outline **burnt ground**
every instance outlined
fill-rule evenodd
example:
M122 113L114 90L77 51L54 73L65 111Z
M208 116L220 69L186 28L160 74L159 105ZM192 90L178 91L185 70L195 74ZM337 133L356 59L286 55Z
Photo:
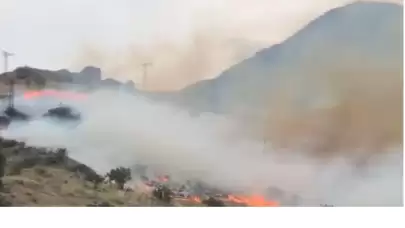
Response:
M93 170L87 166L69 158L66 151L62 149L51 150L43 148L30 147L20 142L0 138L0 153L5 159L4 175L2 179L4 187L0 191L0 206L32 206L36 207L41 206L202 206L201 204L193 202L181 200L174 200L170 203L165 203L157 199L150 194L143 191L123 191L112 185L101 183L95 188L92 181L98 174Z

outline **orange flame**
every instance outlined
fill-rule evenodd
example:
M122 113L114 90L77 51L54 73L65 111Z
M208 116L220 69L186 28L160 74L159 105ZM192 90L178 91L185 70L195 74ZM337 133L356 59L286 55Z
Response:
M68 91L48 90L39 90L37 91L25 91L23 95L24 99L31 99L39 97L47 96L64 98L76 100L82 100L88 97L87 96L87 95L83 93L74 92Z
M165 176L158 176L158 180L161 182L168 182L169 181L169 177L167 175Z
M202 202L200 198L197 196L193 196L192 195L191 200L197 203L201 203Z
M250 197L244 196L240 196L228 195L228 199L229 201L241 204L244 204L248 206L257 207L274 207L279 206L279 203L275 201L270 201L266 200L263 196L258 195L248 196Z

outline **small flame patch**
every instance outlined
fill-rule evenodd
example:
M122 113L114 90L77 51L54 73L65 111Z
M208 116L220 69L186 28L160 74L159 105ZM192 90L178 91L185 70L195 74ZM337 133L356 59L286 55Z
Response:
M52 97L57 97L66 99L77 100L82 100L87 98L87 94L77 92L69 91L49 90L35 90L33 91L28 91L24 92L23 97L23 98L28 100L40 97L47 97L45 96Z

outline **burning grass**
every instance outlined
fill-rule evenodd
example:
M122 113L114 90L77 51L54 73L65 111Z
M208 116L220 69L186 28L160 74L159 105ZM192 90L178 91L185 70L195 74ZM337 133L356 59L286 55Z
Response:
M1 195L3 199L7 199L14 206L105 206L215 206L279 206L276 202L266 200L263 196L239 196L227 195L224 197L216 197L206 194L202 196L195 194L190 194L186 196L180 196L176 190L170 187L172 181L169 175L159 175L151 179L145 177L143 182L138 183L138 187L130 188L126 187L122 189L115 184L106 182L95 185L86 176L92 170L68 168L71 166L77 167L74 161L69 158L59 159L55 162L48 163L50 160L54 161L53 156L60 156L60 153L47 152L43 149L31 147L27 147L23 144L18 142L12 143L8 140L2 140L3 145L8 148L1 151L7 158L6 168L5 166L6 174L2 179L6 190ZM27 163L26 158L32 158L36 157ZM18 167L18 172L15 171L15 167ZM77 172L84 172L82 175Z

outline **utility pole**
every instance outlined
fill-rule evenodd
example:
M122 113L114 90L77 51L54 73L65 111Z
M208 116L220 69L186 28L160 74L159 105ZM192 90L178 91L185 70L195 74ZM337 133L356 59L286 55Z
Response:
M142 85L143 90L144 89L146 88L147 76L148 76L147 73L148 67L152 65L152 63L148 62L147 63L143 63L142 66L143 72L142 83L141 81Z
M14 106L14 84L15 84L13 76L11 75L9 78L10 87L9 88L9 97L8 95L9 101L9 107L13 108ZM4 64L4 72L7 76L8 70L8 58L12 56L14 56L14 54L3 50Z
M263 140L263 149L262 153L266 153L266 147L267 141L265 137Z

